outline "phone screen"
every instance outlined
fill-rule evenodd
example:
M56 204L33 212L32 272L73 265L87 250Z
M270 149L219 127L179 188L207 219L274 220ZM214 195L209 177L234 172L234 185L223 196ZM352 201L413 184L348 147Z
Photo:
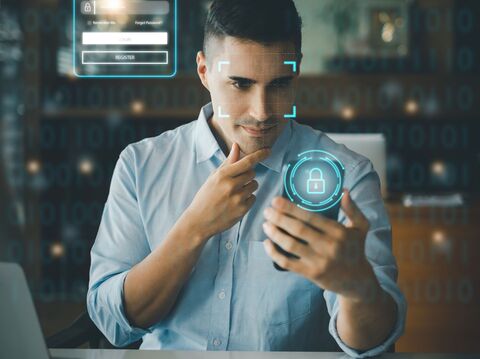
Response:
M319 156L308 156L296 161L289 162L285 169L284 176L283 197L291 201L304 210L313 212L330 219L337 221L339 216L340 204L343 193L344 176L345 170L343 165L335 158L325 155L323 151L318 151ZM283 249L274 243L277 250L281 253L290 258L299 258ZM274 262L274 265L277 270L286 271L286 270ZM304 243L301 239L296 239Z

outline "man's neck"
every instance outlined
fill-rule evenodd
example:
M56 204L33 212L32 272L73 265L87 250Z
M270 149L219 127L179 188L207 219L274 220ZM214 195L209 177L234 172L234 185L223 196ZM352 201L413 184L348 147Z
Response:
M207 121L208 124L216 140L226 157L228 157L231 148L233 144L225 135L222 130L220 126L218 126L217 122L213 114Z

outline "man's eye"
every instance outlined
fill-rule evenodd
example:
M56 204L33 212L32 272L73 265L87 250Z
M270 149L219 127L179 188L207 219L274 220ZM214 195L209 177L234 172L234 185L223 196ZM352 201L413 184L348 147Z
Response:
M239 81L235 81L232 83L235 88L243 90L250 88L251 84L252 83Z

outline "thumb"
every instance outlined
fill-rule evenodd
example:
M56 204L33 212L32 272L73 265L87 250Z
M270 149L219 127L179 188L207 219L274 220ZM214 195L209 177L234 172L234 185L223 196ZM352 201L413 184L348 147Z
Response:
M341 205L342 209L345 213L349 221L348 227L356 227L364 230L368 230L369 224L367 219L352 199L349 190L344 189L344 195L341 201Z
M227 158L225 162L228 164L232 164L238 161L240 156L240 151L239 147L237 143L233 143L233 144L228 157Z

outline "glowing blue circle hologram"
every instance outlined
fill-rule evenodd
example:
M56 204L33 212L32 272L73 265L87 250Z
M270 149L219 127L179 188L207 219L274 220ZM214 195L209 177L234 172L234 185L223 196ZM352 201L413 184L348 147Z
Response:
M284 186L284 193L288 199L299 207L306 210L314 212L322 212L327 211L338 205L343 195L343 180L345 169L342 163L337 157L326 151L320 150L306 151L298 155L298 160L291 162L287 165L283 180ZM325 190L323 191L312 192L308 190L309 177L308 176L312 168L320 170L322 176L321 183Z

